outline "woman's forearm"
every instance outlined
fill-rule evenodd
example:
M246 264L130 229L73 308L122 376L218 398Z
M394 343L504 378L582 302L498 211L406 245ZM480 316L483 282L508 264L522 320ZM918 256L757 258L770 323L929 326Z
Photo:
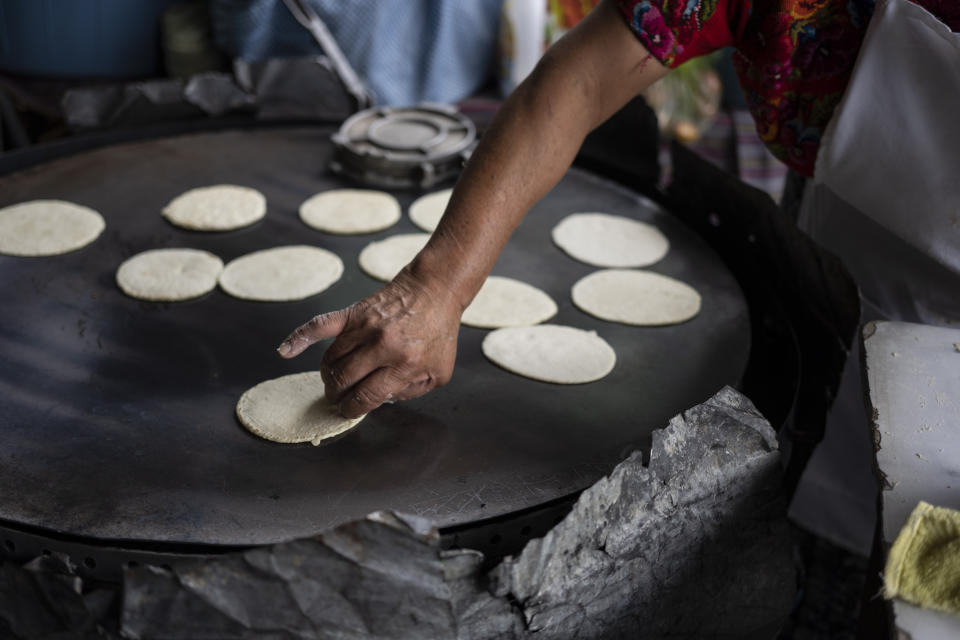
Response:
M464 170L453 193L445 215L426 248L411 265L411 271L427 283L435 282L451 290L464 308L472 300L510 236L527 211L560 180L575 157L586 135L666 71L636 41L610 3L604 3L585 21L580 31L572 33L551 49L531 75L502 106Z

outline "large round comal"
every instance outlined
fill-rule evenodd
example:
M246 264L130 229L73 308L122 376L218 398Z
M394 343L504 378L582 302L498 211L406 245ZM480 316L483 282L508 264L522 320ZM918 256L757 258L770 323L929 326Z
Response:
M159 138L91 149L0 177L0 208L40 198L80 202L103 215L107 230L83 250L47 258L1 256L0 373L0 521L48 537L46 549L63 539L144 549L263 544L313 535L325 528L382 508L420 515L443 527L461 527L528 510L573 494L598 480L633 450L649 451L652 431L741 377L749 350L749 321L741 290L720 259L692 232L646 198L575 168L535 206L517 228L491 272L542 290L558 307L548 323L598 335L615 351L617 364L602 378L581 384L550 384L507 372L484 357L482 345L492 330L460 326L454 375L447 385L415 400L383 405L351 430L318 446L269 442L248 432L235 417L239 398L262 382L320 368L325 340L292 361L279 357L275 348L291 330L318 314L343 309L384 286L361 270L357 258L369 243L420 231L407 217L373 236L328 234L307 227L298 216L299 205L315 194L353 186L323 169L332 155L331 128L287 126ZM564 255L552 242L551 230L568 215L585 211L603 212L657 227L671 248L651 269L695 287L701 297L700 312L682 324L644 328L611 322L583 313L570 299L571 286L597 269ZM150 249L188 247L230 260L274 247L307 245L337 256L344 268L336 284L303 299L266 303L236 298L219 289L184 304L131 299L116 284L115 273L125 258ZM200 184L241 186L262 193L270 212L256 224L227 232L201 233L169 224L159 213L172 197ZM423 192L392 192L403 211ZM316 378L308 389L324 392Z

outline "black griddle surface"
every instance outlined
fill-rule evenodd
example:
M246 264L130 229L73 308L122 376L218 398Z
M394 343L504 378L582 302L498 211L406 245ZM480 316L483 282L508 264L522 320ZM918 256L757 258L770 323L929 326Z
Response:
M649 451L650 434L678 412L704 400L723 385L738 383L750 348L747 309L738 286L723 264L693 233L637 195L575 169L528 214L494 269L495 274L518 278L547 290L560 306L553 322L595 330L615 348L619 359L613 373L598 383L575 386L550 385L509 374L486 361L479 346L487 330L462 328L455 374L451 384L418 400L381 407L353 431L325 446L272 444L246 433L233 414L238 396L260 381L317 367L323 344L288 362L273 351L288 331L318 312L344 307L381 285L360 272L356 256L366 244L393 234L417 231L406 217L389 231L359 236L332 236L308 228L298 219L298 204L318 191L348 186L323 171L330 156L329 129L306 127L189 135L103 148L52 161L0 178L0 206L37 198L61 198L95 208L106 218L107 228L95 244L61 257L27 258L0 256L0 354L0 519L8 523L123 543L260 544L304 536L377 509L395 509L432 518L442 526L467 523L537 505L588 486L636 447ZM659 328L628 327L595 319L573 308L568 291L577 279L595 270L564 255L550 240L550 230L564 215L597 210L657 223L673 244L668 256L650 269L693 284L703 296L702 314L683 325ZM208 250L227 261L255 250L304 242L337 251L346 265L344 277L326 292L295 303L257 303L235 299L219 290L185 303L150 303L128 298L115 286L114 273L124 258L154 247L191 247ZM246 229L221 233L192 232L173 227L159 215L164 204L187 189L218 183L242 184L262 190L269 206L265 219ZM404 211L419 193L398 193Z

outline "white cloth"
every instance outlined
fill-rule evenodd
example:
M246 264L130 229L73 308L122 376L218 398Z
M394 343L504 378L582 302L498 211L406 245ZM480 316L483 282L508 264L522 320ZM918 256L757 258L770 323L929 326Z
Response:
M906 0L878 0L850 84L824 136L818 156L810 206L804 206L800 217L814 238L837 251L857 278L865 297L894 318L940 324L960 321L960 37L923 8ZM832 195L850 206L834 206ZM860 213L848 216L848 207Z
M821 142L814 180L806 186L799 224L819 243L842 258L862 290L865 320L883 318L938 324L960 323L960 37L920 6L905 0L878 0L848 88ZM791 517L804 527L851 551L868 555L874 531L877 488L872 472L873 455L862 397L857 351L849 358L835 407L828 420L825 438L809 461L790 509Z

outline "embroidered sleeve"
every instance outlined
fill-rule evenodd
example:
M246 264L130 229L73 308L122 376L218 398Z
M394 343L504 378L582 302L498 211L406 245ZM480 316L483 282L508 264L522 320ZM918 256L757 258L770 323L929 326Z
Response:
M674 67L689 59L710 53L721 48L734 45L734 34L742 28L739 16L750 11L738 11L740 4L750 4L742 0L617 0L618 7L629 27L649 52L667 67Z

